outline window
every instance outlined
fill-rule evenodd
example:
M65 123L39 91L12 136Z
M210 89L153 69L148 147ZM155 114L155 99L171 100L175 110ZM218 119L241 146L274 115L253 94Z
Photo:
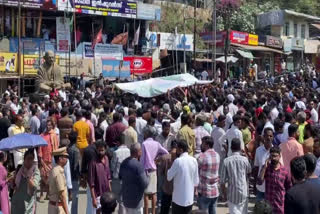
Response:
M287 23L285 23L284 30L284 32L283 32L285 36L289 36L290 25L287 21Z
M294 24L294 37L297 38L298 36L298 25L296 24Z
M301 38L305 39L305 35L306 25L304 24L302 25L301 26Z

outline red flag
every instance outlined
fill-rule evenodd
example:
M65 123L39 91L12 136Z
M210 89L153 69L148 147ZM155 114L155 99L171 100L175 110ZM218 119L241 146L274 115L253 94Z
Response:
M102 41L102 28L101 28L94 39L93 38L92 47L94 50L95 45L100 42Z

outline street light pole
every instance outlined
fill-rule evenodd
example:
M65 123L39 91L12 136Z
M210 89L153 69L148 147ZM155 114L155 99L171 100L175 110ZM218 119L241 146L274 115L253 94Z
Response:
M196 17L197 13L196 15L197 5L197 0L195 0L194 11L194 39L193 37L194 45L193 49L194 63L193 61L194 65L196 61L196 30L197 32L196 28L197 30L196 25Z
M185 27L186 23L185 10L185 6L184 8L184 12L183 10L184 14L184 17L183 15L184 19L184 24L183 29L184 27L184 37L182 41L181 42L183 46L184 50L183 56L184 60L184 67L183 69L185 74L186 72L186 51L185 47L186 37L186 25Z

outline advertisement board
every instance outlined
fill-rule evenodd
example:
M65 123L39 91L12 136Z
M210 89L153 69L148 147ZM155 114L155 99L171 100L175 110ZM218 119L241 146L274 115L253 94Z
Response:
M37 8L47 10L55 10L57 9L56 4L56 0L21 0L23 1L15 0L3 0L2 3L3 4L9 6L18 7L19 1L21 6L21 7L26 8Z
M28 75L36 75L38 71L40 66L44 61L44 59L43 58L39 59L39 55L23 55L21 58L21 74ZM55 55L56 63L59 64L59 57Z
M118 78L118 77L122 78L126 78L130 77L130 61L110 60L103 59L102 62L102 71L103 77L111 77Z
M122 45L114 44L103 44L99 43L95 45L94 53L95 57L103 59L107 59L122 60L123 58L123 50Z
M121 17L128 18L136 18L137 16L137 3L133 1L110 0L75 0L75 8L76 12L81 13L89 14L93 14L107 16Z
M57 2L57 7L59 11L74 12L74 7L73 0L57 0L58 4Z
M147 44L147 48L152 48L157 47L159 46L161 50L165 49L170 50L177 50L182 51L184 50L189 51L193 51L193 35L191 34L181 34L167 33L147 32L146 35L149 41Z
M292 43L291 49L294 50L303 51L304 49L304 40L302 39L296 38L292 38L291 41L292 41L291 45Z
M146 4L141 2L138 2L137 7L137 19L146 20L154 21L152 20L160 21L161 19L161 7L157 5L150 4Z
M230 42L233 43L246 45L248 44L249 34L244 32L234 31L230 31Z
M0 70L1 74L12 74L17 72L17 54L15 53L0 53Z
M90 42L84 42L83 45L83 57L86 58L92 58L95 56L96 58L103 59L107 59L122 60L123 58L123 50L122 45L112 44L102 44L100 43L96 44L94 51Z
M131 74L151 73L152 73L152 57L124 57L124 61L130 61L130 68Z
M68 52L71 44L70 33L70 19L68 18L60 17L56 17L56 33L57 47L57 51L62 52Z
M44 39L36 38L21 38L21 45L20 43L21 51L25 54L35 54L45 50L45 41ZM13 53L19 52L18 51L18 38L10 38L10 47L9 51Z
M257 46L258 46L258 42L259 44L258 39L258 35L253 34L249 34L248 39L248 45Z

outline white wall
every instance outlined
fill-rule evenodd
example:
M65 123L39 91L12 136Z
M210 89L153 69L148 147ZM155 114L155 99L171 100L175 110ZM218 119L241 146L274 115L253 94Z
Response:
M297 34L297 38L301 38L301 26L304 25L305 25L305 39L308 39L309 37L309 25L307 21L305 21L305 20L290 16L286 16L285 19L284 24L281 28L280 36L284 39L288 37L284 35L284 30L286 22L287 24L288 22L290 27L289 32L289 37L294 37L294 24L297 24L297 28L298 30Z

